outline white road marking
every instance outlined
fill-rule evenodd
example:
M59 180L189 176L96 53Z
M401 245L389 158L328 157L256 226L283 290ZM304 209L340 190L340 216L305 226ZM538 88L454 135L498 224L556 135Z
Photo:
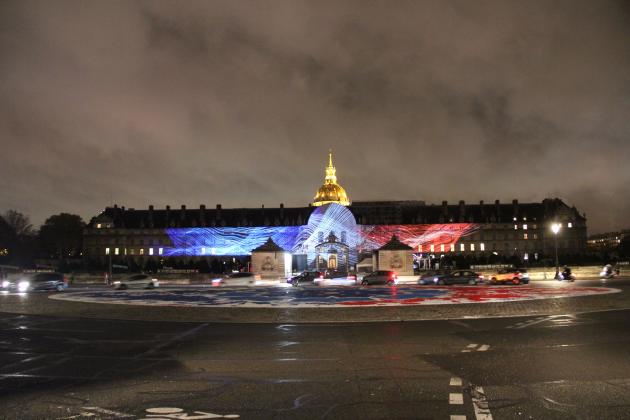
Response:
M469 349L464 349L460 351L463 352L467 352L465 353L470 352L472 351Z
M479 351L487 351L490 347L489 345L485 344L483 345L482 345L476 350Z
M521 329L544 322L550 319L552 317L540 317L528 322L524 322L519 325L517 323L516 329Z
M476 420L493 420L485 393L482 387L476 386L471 390L471 394Z
M462 386L462 379L458 377L452 377L450 380L450 386Z
M461 393L450 393L449 396L449 404L454 405L463 405L463 394Z
M474 348L478 346L478 344L471 344L467 345L467 348Z
M464 415L450 415L450 420L466 420L466 416Z
M134 415L120 412L112 410L110 410L98 407L83 407L84 410L87 410L98 413L103 414L114 416L117 418L130 418L137 417Z

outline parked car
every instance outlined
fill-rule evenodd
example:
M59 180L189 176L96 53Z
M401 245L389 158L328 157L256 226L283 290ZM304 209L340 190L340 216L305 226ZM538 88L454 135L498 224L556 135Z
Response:
M124 290L130 288L141 288L152 289L159 286L159 281L147 274L133 274L125 277L119 280L113 282L113 287L118 290Z
M3 280L2 285L3 289L20 292L47 290L55 290L60 292L66 289L68 285L68 279L62 273L50 272L44 273L28 273L19 276L13 280Z
M363 277L361 283L362 285L381 284L394 285L398 279L397 274L393 271L382 270L378 270L371 273Z
M475 285L483 281L483 276L479 273L473 271L467 270L455 270L442 274L438 274L434 276L433 280L434 284L442 285L461 284L466 284Z
M254 285L257 278L253 273L249 272L236 272L220 277L212 279L212 286L245 286Z
M430 270L421 275L419 279L418 280L418 284L422 285L435 284L434 278L437 276L442 275L448 274L451 270L441 269L439 270Z
M521 268L504 268L506 269L501 269L491 276L490 277L490 284L502 284L509 283L517 285L520 284L529 284L529 275L527 269Z
M308 282L312 282L316 279L323 279L324 277L323 273L318 271L310 271L306 270L299 274L288 279L287 282L294 285L298 285L299 283Z

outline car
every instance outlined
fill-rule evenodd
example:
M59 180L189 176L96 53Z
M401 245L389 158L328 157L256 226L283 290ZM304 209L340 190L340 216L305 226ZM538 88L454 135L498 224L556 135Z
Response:
M68 279L62 273L52 272L43 272L41 273L31 273L23 274L12 280L2 280L2 288L12 291L22 292L35 291L52 290L62 292L68 287Z
M506 284L506 283L518 285L519 284L529 284L529 275L527 269L521 268L503 268L505 269L500 269L494 274L490 276L490 283L493 284Z
M433 283L440 285L463 284L475 285L483 281L483 276L479 273L469 270L455 270L442 274L438 274L433 277Z
M444 269L440 269L438 270L430 270L423 274L422 274L418 280L418 284L422 285L435 284L434 278L439 275L449 274L450 270Z
M398 279L396 272L387 270L377 270L363 277L360 285L382 284L393 285L397 283Z
M135 274L129 275L119 280L113 282L113 287L118 290L123 290L131 288L141 288L152 289L159 286L159 281L148 274L144 274Z
M212 279L212 286L245 286L254 285L258 278L253 273L249 272L236 272Z
M288 279L287 282L288 283L296 285L302 282L312 282L316 279L323 279L325 275L321 272L317 271L307 271L302 272L299 274Z

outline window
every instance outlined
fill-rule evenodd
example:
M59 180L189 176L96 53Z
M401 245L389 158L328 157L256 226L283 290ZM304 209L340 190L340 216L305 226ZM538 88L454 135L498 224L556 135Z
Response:
M568 222L568 228L572 228L572 222Z
M523 230L527 230L528 228L527 224L523 224L522 226Z
M465 251L465 246L464 244L460 244L460 251L463 252Z
M523 239L526 240L528 239L528 234L526 233L523 235Z
M518 229L518 225L515 224L514 226L514 230L517 230Z
M420 245L422 244L418 245L418 252L422 252L422 245Z
M130 255L134 255L135 254L135 250L132 248L130 248L129 251Z
M440 251L443 252L445 251L445 247L444 244L441 244L440 247Z
M102 225L99 223L96 225L97 230L98 229L100 229Z
M201 247L201 255L206 255L206 249L205 247Z
M141 255L144 255L144 250L142 247L139 251L140 256Z
M114 250L114 254L117 255L119 255L119 249L117 246Z
M454 252L455 250L455 246L456 245L452 244L450 246L450 252Z
M150 256L154 255L154 250L151 246L151 248L149 248L149 255L152 255Z
M475 251L475 245L476 244L472 243L470 245L470 251Z
M163 248L160 247L158 250L158 255L163 255Z
M485 244L483 243L480 244L480 249L481 251L485 251Z
M106 248L105 249L105 253L106 255L110 255L110 248L108 247Z
M535 232L533 235L533 239L538 239L538 236Z
M432 243L430 246L430 252L434 252L434 246Z

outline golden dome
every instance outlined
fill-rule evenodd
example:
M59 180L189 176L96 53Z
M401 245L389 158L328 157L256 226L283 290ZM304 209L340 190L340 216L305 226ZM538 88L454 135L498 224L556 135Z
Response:
M319 188L314 198L313 205L316 206L321 206L326 204L333 203L348 206L350 202L344 189L337 183L336 170L332 163L332 152L329 150L329 162L325 171L326 173L324 184Z

